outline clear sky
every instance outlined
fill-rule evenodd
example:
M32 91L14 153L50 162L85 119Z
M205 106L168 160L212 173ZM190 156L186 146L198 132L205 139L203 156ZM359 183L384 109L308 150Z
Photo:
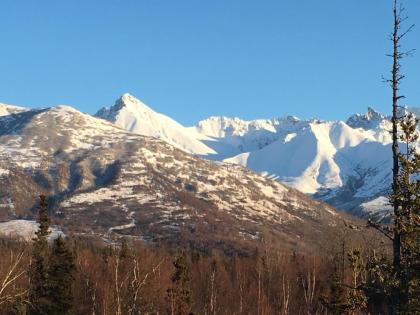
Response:
M391 47L387 37L392 25L391 0L113 0L0 0L0 102L31 107L67 104L92 114L103 105L110 105L124 92L132 93L157 111L164 113L189 126L210 115L238 116L245 119L266 118L291 114L304 118L343 119L356 112L365 112L368 105L387 113L390 106L390 92L386 84L381 81L381 76L389 74L391 59L385 56ZM407 77L402 87L408 105L420 106L420 0L404 0L410 22L418 25L403 44L407 48L418 48L417 55L404 61L403 69Z

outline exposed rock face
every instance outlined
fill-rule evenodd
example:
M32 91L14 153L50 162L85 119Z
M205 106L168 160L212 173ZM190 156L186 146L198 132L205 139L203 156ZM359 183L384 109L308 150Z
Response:
M359 114L356 114L352 116L348 119L346 123L353 128L357 128L370 129L376 128L385 118L385 116L380 113L376 111L371 107L368 107L368 111L367 113L363 115Z

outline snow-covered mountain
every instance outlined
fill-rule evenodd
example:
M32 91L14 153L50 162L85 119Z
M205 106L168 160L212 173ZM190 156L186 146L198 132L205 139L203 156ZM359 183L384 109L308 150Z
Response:
M382 215L391 208L383 202L383 197L387 195L390 189L391 151L390 147L391 139L389 131L391 127L389 119L370 108L365 115L356 114L346 121L299 120L295 117L287 117L283 119L259 120L246 122L238 119L219 118L219 120L213 117L199 123L194 127L196 131L212 137L220 142L230 144L243 152L224 159L224 161L244 166L278 180L305 193L310 194L335 206L363 216ZM379 200L382 208L377 209Z
M325 244L325 240L338 230L343 229L343 220L354 226L358 221L324 203L316 201L294 189L237 165L210 161L191 155L159 139L129 132L112 123L80 112L69 106L59 106L51 108L37 109L0 117L0 221L10 221L0 228L15 226L16 219L33 219L38 195L48 194L53 221L66 233L96 234L104 237L115 233L128 235L145 240L178 244L182 242L203 250L216 246L228 250L233 247L255 242L264 237L273 239L274 243L295 248L316 250Z
M169 117L154 111L142 102L131 95L127 93L119 98L112 107L107 108L103 108L96 113L95 116L107 120L128 131L138 134L158 138L163 140L178 148L190 153L201 155L217 154L216 152L197 139L197 135L193 134L183 126Z
M390 208L386 201L386 197L390 189L391 179L390 175L391 165L391 126L389 118L369 107L366 114L355 114L345 121L301 120L293 116L278 118L247 121L238 118L218 117L211 117L202 121L191 127L186 127L167 116L156 112L132 95L124 94L111 107L101 109L95 116L106 120L116 126L133 134L148 136L160 139L183 151L206 159L244 166L269 178L275 179L314 197L327 202L334 206L362 216L384 215ZM0 113L19 113L25 109L1 105ZM80 148L86 147L88 140L78 141ZM409 108L409 110L419 115L420 108ZM4 121L13 121L10 117Z
M294 188L328 202L337 207L362 215L382 214L391 208L383 201L390 188L391 137L389 131L391 127L389 118L369 107L366 114L356 114L344 121L301 120L293 116L280 118L246 121L238 118L218 117L211 117L202 121L192 127L185 127L162 114L158 114L132 96L126 94L110 109L103 109L96 115L108 120L129 131L157 137L186 151L207 159L223 161L244 166L271 178L275 178ZM419 113L419 109L411 108L415 115Z
M202 140L209 146L213 148L218 153L216 157L209 156L212 158L227 158L241 153L259 150L279 139L280 137L285 136L283 128L287 128L288 132L300 128L300 121L295 117L290 116L285 118L266 120L262 119L250 121L245 121L238 118L216 117L211 117L205 120L201 121L195 126L188 129L193 133L197 133L208 138Z

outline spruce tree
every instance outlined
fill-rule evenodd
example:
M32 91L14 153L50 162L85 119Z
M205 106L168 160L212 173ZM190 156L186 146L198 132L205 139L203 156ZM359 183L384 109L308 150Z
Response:
M190 286L190 274L186 256L183 251L178 253L175 257L173 263L175 270L171 278L172 283L172 287L167 290L168 298L170 305L170 314L175 315L187 315L193 313L190 313L192 306L192 294Z
M347 299L346 301L344 286L343 286L341 273L338 268L337 263L334 268L334 271L330 279L330 283L329 294L328 296L322 296L320 299L321 304L327 309L330 314L335 315L339 315L344 314L347 309Z
M351 282L347 284L344 278L344 262L341 267L342 271L336 262L334 272L330 280L330 293L328 297L321 297L321 304L328 310L330 314L339 315L365 313L367 305L367 297L363 291L364 283L365 267L360 250L352 250L347 255L349 266L349 271L351 271Z
M119 257L122 259L131 258L131 254L129 246L126 238L122 238L121 242L121 246L119 252Z
M420 184L419 180L420 172L420 155L416 150L415 143L418 139L417 126L419 121L410 112L400 121L401 131L400 140L404 145L404 149L399 154L399 159L401 167L399 172L397 189L392 196L392 201L397 203L401 206L400 213L400 218L396 227L400 231L401 237L401 268L398 289L400 293L400 312L409 314L420 313L420 304L419 300L420 288L420 243Z
M393 314L420 314L420 303L418 297L420 293L420 194L420 154L416 151L415 143L418 139L417 127L418 121L412 113L408 113L399 121L399 136L401 151L398 152L399 170L390 199L390 203L398 205L398 213L394 213L393 234L399 236L399 262L398 267L387 263L385 258L377 259L373 256L369 259L366 268L368 274L366 288L371 306L377 309L383 301L388 301L388 313Z
M60 235L54 242L50 259L50 262L48 270L48 294L52 305L49 314L54 315L67 315L72 314L73 298L73 287L75 267L73 254L69 248L65 240Z
M50 220L48 216L48 207L45 195L40 195L40 205L38 215L39 230L36 232L36 236L34 239L32 255L29 273L30 281L29 295L30 309L29 315L42 315L49 314L48 311L51 305L48 296L48 237L50 233Z
M374 250L367 255L365 269L366 267L366 280L362 287L362 292L364 292L368 301L368 309L373 314L392 314L392 297L395 286L395 276L393 272L393 265L390 263L389 258L385 253L378 253Z

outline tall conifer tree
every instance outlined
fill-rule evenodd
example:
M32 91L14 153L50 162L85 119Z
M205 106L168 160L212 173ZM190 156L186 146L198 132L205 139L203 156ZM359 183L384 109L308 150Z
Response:
M39 230L36 232L36 236L34 240L31 263L29 272L30 280L29 298L30 304L30 315L43 315L47 314L50 306L50 302L48 298L48 237L50 233L50 220L48 216L48 207L45 195L40 195L40 205L38 215Z
M72 314L73 298L73 287L75 267L73 254L69 248L65 240L60 235L54 242L49 265L48 280L49 297L51 301L51 309L49 314L54 315L67 315Z
M175 315L187 315L193 313L190 313L192 306L192 294L190 286L190 274L186 256L184 252L181 252L176 255L173 263L175 270L171 278L172 283L172 287L168 291L168 299L170 303L170 314Z
M416 150L415 143L418 139L417 126L419 121L409 112L400 123L401 131L400 139L405 148L399 155L400 167L397 189L392 196L393 201L400 205L400 219L398 227L401 237L401 267L399 283L400 301L400 309L401 313L412 314L420 313L420 304L419 300L420 288L420 196L420 184L419 180L420 172L420 155Z

